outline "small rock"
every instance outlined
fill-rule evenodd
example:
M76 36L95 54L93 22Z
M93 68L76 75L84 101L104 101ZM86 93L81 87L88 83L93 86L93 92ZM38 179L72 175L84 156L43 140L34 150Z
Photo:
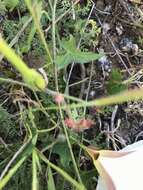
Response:
M121 24L117 24L116 27L117 34L119 35L119 36L123 34L123 26Z
M112 10L112 7L113 6L109 5L105 7L104 12L109 12L109 14Z
M92 97L96 96L95 95L95 91L92 90L92 92L91 90L89 95Z
M130 52L132 48L132 46L133 44L131 40L127 38L123 38L120 43L120 47L123 51Z
M138 54L139 50L139 48L137 44L133 44L132 49L134 55Z
M128 38L123 38L120 43L120 46L121 50L122 50L128 53L133 53L131 54L136 55L138 53L139 49L138 45L133 43L132 40L131 40Z
M106 23L104 23L102 27L103 31L103 36L105 34L111 29L110 24Z
M112 66L111 65L112 62L106 57L108 56L104 56L98 60L98 62L101 66L104 71L108 73L112 72L111 71Z

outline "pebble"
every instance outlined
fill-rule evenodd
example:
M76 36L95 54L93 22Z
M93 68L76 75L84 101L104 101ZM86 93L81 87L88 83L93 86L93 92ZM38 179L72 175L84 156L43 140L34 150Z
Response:
M111 28L109 23L103 23L102 27L103 31L103 35L107 33Z
M125 51L123 52L131 53L135 55L138 53L139 49L138 45L133 43L132 40L131 40L128 38L123 38L120 43L120 46L121 50Z
M117 34L120 36L123 34L123 26L121 24L117 24L116 27Z
M106 57L108 56L104 56L98 60L98 62L101 66L104 71L104 72L109 73L111 72L112 65L111 67L112 62Z

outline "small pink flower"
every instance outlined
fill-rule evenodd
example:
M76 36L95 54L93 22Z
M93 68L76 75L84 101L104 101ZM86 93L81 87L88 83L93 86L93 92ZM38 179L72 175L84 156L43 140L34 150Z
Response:
M66 117L65 121L64 121L66 126L70 128L74 128L75 124L75 121L73 119L67 118Z
M90 128L95 123L90 119L82 119L75 121L73 119L67 118L66 120L65 118L65 123L67 126L68 127L72 129L77 132L80 132Z
M90 119L81 119L78 124L81 129L88 129L95 123Z
M57 94L54 98L55 102L58 104L60 104L64 102L64 96L61 94Z

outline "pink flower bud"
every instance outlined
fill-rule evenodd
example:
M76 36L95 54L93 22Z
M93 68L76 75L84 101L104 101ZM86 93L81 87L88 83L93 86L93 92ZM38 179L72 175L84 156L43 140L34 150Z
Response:
M66 127L73 128L74 128L75 124L74 120L70 118L66 118L64 122L66 123L64 124L68 126Z
M61 94L57 94L54 98L55 102L58 104L60 104L64 102L64 96Z

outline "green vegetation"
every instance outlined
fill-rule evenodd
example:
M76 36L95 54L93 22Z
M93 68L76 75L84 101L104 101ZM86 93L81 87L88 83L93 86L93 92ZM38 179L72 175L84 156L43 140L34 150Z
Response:
M61 42L61 48L62 46L65 51L67 52L62 55L58 56L57 55L56 61L55 61L58 68L59 69L61 69L65 67L71 63L73 62L82 64L99 59L99 58L103 56L102 55L93 53L91 52L82 52L78 49L77 48L76 42L74 37L72 36L69 37L71 38L67 41L65 41Z
M87 80L91 81L93 68L90 75L86 80L86 75L89 65L95 65L104 54L98 52L99 39L102 31L101 28L94 19L89 17L90 11L93 5L91 1L86 2L63 0L65 1L37 0L12 0L0 0L0 15L3 19L0 28L2 31L0 35L0 83L1 87L0 94L0 189L23 190L27 189L38 190L67 190L65 189L94 190L97 183L97 173L92 164L86 152L86 146L101 143L102 148L108 148L103 139L105 134L100 133L96 134L94 131L96 127L90 128L96 126L97 118L100 119L100 111L97 107L107 106L105 117L112 113L113 109L109 106L114 104L143 99L143 88L128 90L126 84L130 85L133 80L123 81L123 76L117 68L113 68L108 79L105 83L105 87L103 96L110 95L106 97L88 101L88 97L81 99L73 94L88 94L78 88L71 89L78 84L82 85ZM97 109L95 115L90 114L90 108ZM93 139L88 132L89 129L93 130ZM97 68L96 73L102 76L101 70ZM75 65L75 71L71 75L72 65Z
M123 83L122 75L119 70L115 69L113 69L111 73L110 79L107 84L107 88L108 94L113 94L118 93L122 91L127 89L127 86L124 84Z

